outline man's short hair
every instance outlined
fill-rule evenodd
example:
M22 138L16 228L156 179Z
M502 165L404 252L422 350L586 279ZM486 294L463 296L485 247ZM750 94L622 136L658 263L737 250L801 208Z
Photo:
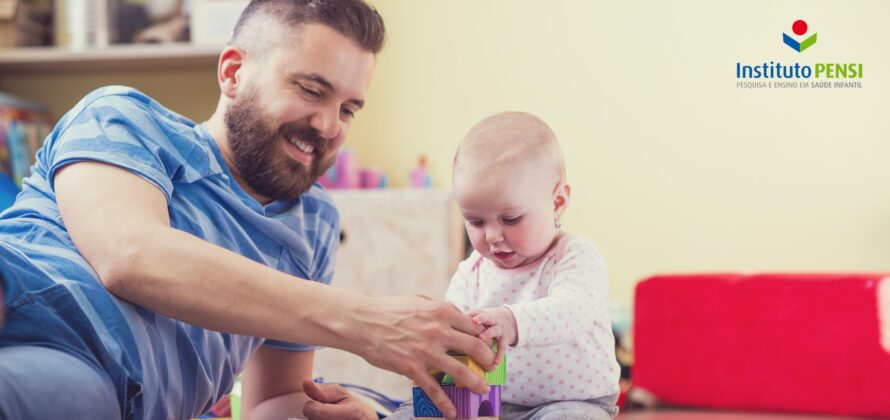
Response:
M242 13L234 29L229 45L238 43L246 30L255 17L261 15L271 17L287 27L296 27L301 25L315 23L327 26L337 31L367 51L377 54L382 48L385 40L385 26L382 18L374 8L361 0L252 0Z

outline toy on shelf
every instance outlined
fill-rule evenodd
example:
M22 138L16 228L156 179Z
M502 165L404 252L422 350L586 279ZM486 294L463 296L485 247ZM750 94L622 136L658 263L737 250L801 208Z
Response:
M500 415L501 403L501 386L505 383L506 375L506 355L504 355L497 369L491 372L486 372L474 361L467 355L449 352L449 354L480 377L485 378L490 387L490 392L486 395L475 394L462 384L455 384L454 378L438 370L431 371L432 375L438 380L445 393L454 405L457 411L457 417L461 419L479 419L496 418ZM413 387L413 407L415 419L434 418L444 418L443 414L433 403L420 387Z
M343 149L336 153L335 163L318 179L319 183L326 188L332 189L359 188L359 171L356 154L348 149Z
M343 149L336 154L335 163L317 180L321 185L328 189L354 189L358 188L371 189L386 188L388 183L387 178L381 169L369 168L360 168L356 154L352 151L348 149Z
M421 155L419 159L418 166L410 172L410 186L416 188L432 188L432 180L428 170L427 169L427 160L425 155Z
M364 168L359 171L359 184L360 188L367 189L386 188L388 181L382 170L371 168Z

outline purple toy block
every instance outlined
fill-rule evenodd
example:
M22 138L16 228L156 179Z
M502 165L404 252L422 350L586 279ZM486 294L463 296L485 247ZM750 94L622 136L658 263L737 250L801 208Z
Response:
M442 386L445 392L457 408L457 418L476 418L482 416L499 416L501 405L501 387L498 385L490 386L490 391L488 395L481 395L471 392L468 388L451 386Z
M486 395L475 394L467 388L450 385L443 385L442 388L456 408L458 419L476 419L482 417L496 417L500 415L501 401L501 385L490 386L490 392ZM420 388L414 387L413 394L414 417L419 418L443 418L442 414Z

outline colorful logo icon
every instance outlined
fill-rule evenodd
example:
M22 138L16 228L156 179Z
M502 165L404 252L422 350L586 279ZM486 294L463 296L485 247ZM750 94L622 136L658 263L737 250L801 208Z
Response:
M815 33L804 39L798 40L792 37L787 34L783 33L783 39L784 43L793 49L798 52L802 52L817 42L817 34ZM793 33L798 36L801 37L807 33L808 27L807 23L803 20L798 20L793 23L792 28Z

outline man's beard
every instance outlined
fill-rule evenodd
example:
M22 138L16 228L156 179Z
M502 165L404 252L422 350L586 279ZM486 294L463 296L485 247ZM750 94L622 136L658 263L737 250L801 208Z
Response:
M334 162L334 156L328 156L328 144L314 128L299 126L293 123L283 124L274 132L267 126L256 93L252 92L243 100L233 102L226 112L224 120L228 130L228 140L234 166L237 173L256 193L273 200L294 199L309 189L314 183ZM310 144L314 149L312 161L309 167L291 158L279 143L282 138L289 140L295 138Z

